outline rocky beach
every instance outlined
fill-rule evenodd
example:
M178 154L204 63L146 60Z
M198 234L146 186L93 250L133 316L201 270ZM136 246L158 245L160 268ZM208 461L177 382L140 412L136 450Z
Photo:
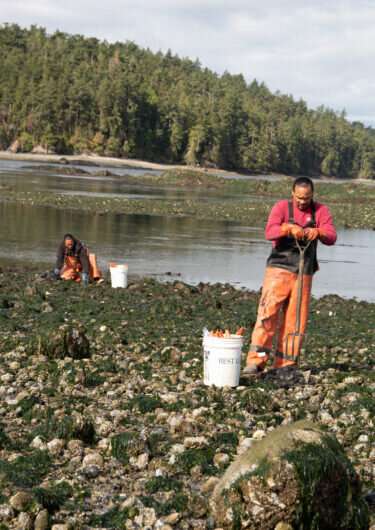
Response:
M311 420L336 437L350 459L362 484L362 496L374 491L375 465L374 442L374 336L375 304L329 296L312 302L308 337L299 369L282 373L271 372L258 379L241 381L237 388L203 386L202 329L247 327L246 343L255 317L259 293L220 284L191 286L179 282L160 284L152 280L134 279L126 289L112 289L108 280L102 285L90 284L87 288L67 282L51 280L48 274L35 269L8 269L1 270L0 335L2 352L0 366L0 473L1 479L0 528L71 529L109 528L146 529L218 529L209 504L213 489L226 469L238 456L278 427L302 419ZM261 525L243 528L267 528Z
M107 275L103 284L91 284L87 287L52 279L44 264L11 264L4 259L0 274L0 400L0 529L87 530L93 528L183 530L193 529L314 530L365 530L375 527L373 504L375 482L374 423L375 304L331 295L312 300L307 339L298 369L267 372L258 378L242 379L236 388L203 385L202 329L246 329L243 365L260 293L222 283L190 285L180 281L165 283L133 276L127 289L112 289ZM44 174L110 177L149 188L181 191L193 195L179 200L105 197L42 191L25 191L9 183L0 188L0 201L74 211L81 210L104 219L106 214L139 213L145 214L232 221L258 227L263 226L273 201L289 194L291 177L242 180L195 169L158 167L162 173L141 175L116 174L119 164L103 168L99 160L91 161L42 157L34 171ZM248 512L223 513L221 500L213 501L223 475L243 456L281 427L287 429L300 420L311 422L335 441L324 441L323 473L333 470L329 455L343 452L349 460L337 462L351 478L343 507L350 511L327 526L315 521L316 501L301 483L296 508L287 503L296 496L296 477L290 477L291 464L286 464L281 483L266 462L251 471L230 495L235 506L249 494L252 500ZM375 189L370 183L352 182L317 182L317 195L326 198L338 227L375 228ZM336 496L326 485L324 504L335 506ZM254 499L253 484L263 493ZM286 487L285 475L295 489Z
M293 6L208 2L122 2L84 5L52 2L6 2L0 35L0 530L375 530L375 140L372 104L371 31L375 17L371 2Z

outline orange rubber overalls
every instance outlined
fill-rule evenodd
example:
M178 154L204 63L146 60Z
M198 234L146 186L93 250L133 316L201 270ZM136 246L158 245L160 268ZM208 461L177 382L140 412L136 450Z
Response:
M292 335L296 328L298 284L297 274L281 268L267 266L265 274L262 292L258 310L257 320L254 327L251 340L250 350L247 357L247 364L253 363L263 370L273 348L274 337L277 331L278 335L274 367L277 368L295 364L296 358L299 354L302 343L301 339ZM302 336L305 332L308 316L312 279L312 275L304 275L303 284L299 331Z
M62 270L60 274L61 278L65 280L72 280L77 282L81 281L82 266L77 256L66 255L64 261L64 265ZM96 281L102 277L102 274L97 264L96 255L87 251L89 263L89 278Z
M302 285L302 291L299 332L297 336L292 335L296 331L297 313L298 283L298 273L299 251L293 238L285 237L272 251L268 259L258 311L257 318L252 334L250 349L247 358L247 365L255 364L259 369L263 369L274 346L276 347L274 367L278 368L295 364L300 352L302 344L302 337L305 332L308 316L313 274L318 268L316 253L316 241L307 250ZM294 223L292 203L289 203L289 223ZM310 227L315 227L315 215L313 211ZM278 333L277 344L273 344L276 333Z

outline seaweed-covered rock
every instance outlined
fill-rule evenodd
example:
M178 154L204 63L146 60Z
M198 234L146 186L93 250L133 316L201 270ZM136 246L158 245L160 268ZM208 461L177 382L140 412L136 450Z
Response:
M65 333L64 338L65 350L68 356L72 357L74 359L81 359L90 357L90 344L83 330L74 328L71 328Z
M252 447L234 461L215 488L210 503L211 509L216 522L225 529L273 530L277 524L282 522L303 530L367 530L369 525L368 509L361 495L361 488L358 476L336 439L328 435L311 422L300 421L277 429L262 440L254 443Z
M63 326L48 335L38 337L37 344L37 353L45 355L52 359L61 359L65 357L70 357L74 359L79 359L90 358L91 354L89 341L85 334L84 330L79 328Z
M124 464L128 464L132 457L138 457L144 454L145 448L146 446L145 442L136 432L126 431L116 435L111 438L111 455Z

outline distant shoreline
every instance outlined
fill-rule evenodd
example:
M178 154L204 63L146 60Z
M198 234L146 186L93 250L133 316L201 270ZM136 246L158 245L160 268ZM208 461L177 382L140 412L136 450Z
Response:
M217 168L210 168L177 164L166 164L135 159L110 157L101 156L93 154L62 155L54 154L20 153L12 153L8 151L0 151L0 160L23 161L28 161L46 163L57 163L62 165L66 163L72 164L77 163L81 164L85 163L95 165L99 167L105 166L123 168L159 170L160 171L175 170L179 170L203 172L210 175L215 175L223 177L228 177L232 176L239 179L250 178L262 180L264 179L276 180L286 178L294 179L297 175L290 175L272 172L268 174L248 173L245 174L234 170L228 170ZM332 183L336 184L349 183L375 185L375 179L355 179L327 177L321 176L319 177L312 177L312 180L318 183Z
M157 170L190 170L203 171L210 174L227 175L236 175L240 176L241 174L235 171L231 171L215 168L205 168L183 165L165 164L134 159L128 159L111 157L107 157L96 155L69 155L47 154L17 153L13 153L6 151L0 151L0 160L25 161L30 161L46 163L59 163L63 164L65 160L69 163L82 162L92 163L101 166L125 167L134 168L141 168Z
M76 161L94 163L100 165L130 166L135 168L140 167L150 169L166 169L187 168L187 166L161 164L133 159L126 159L111 157L107 157L96 155L69 155L47 154L17 153L11 153L7 151L0 151L0 159L4 160L23 161L31 161L57 163L63 163L65 159L69 163Z

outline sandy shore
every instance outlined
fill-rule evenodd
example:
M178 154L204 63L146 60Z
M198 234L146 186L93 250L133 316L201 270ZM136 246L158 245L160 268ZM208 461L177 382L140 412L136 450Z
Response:
M82 163L94 164L98 166L106 166L130 168L138 168L165 171L166 170L189 170L202 171L208 174L226 177L230 176L241 179L250 177L260 180L278 180L289 176L288 175L276 173L264 174L245 174L234 171L230 171L218 168L204 168L195 166L167 164L158 163L135 159L122 158L98 156L93 154L79 155L36 154L28 153L13 153L6 151L0 151L0 160L25 161L29 161L45 163ZM329 178L321 176L312 178L313 182L318 182L332 184L343 184L347 183L360 184L364 184L367 186L375 186L375 180L361 179L353 179Z
M229 172L221 169L211 168L210 169L191 166L182 165L164 164L135 159L108 157L93 155L63 155L51 154L11 153L7 151L0 151L0 160L27 161L46 163L62 163L65 161L72 163L77 162L84 163L84 162L97 164L99 166L110 166L123 167L142 168L159 170L163 171L169 169L184 170L188 169L193 170L200 170L208 173L225 175L228 174L235 175L239 174L233 171Z

